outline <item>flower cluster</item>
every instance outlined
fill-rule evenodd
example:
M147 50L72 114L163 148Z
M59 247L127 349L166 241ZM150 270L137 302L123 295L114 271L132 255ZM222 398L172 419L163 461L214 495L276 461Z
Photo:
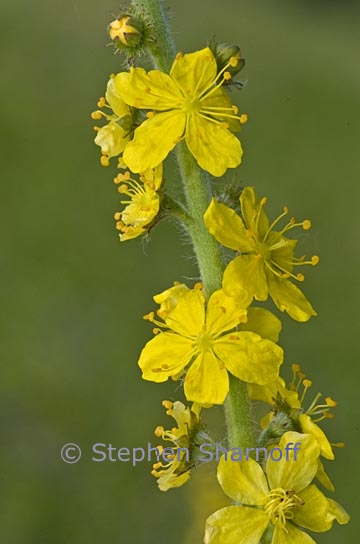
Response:
M210 176L221 177L230 168L238 168L244 151L236 134L247 120L230 98L229 89L243 86L232 79L245 66L239 47L232 44L213 45L192 53L177 54L168 73L159 69L147 70L135 65L132 56L130 69L111 76L105 93L92 117L107 120L106 125L97 128L95 143L101 147L101 165L108 166L111 158L117 157L119 171L114 179L125 207L114 215L121 242L146 234L162 218L172 216L181 222L191 238L198 261L201 281L191 287L179 282L153 297L158 307L143 317L153 325L153 336L141 350L138 362L144 380L159 383L175 380L192 408L177 400L162 402L167 414L175 419L177 426L169 430L156 426L155 435L171 445L173 453L155 463L152 470L161 491L180 487L189 480L191 471L201 463L198 452L202 440L215 444L199 415L214 405L224 405L228 432L228 447L260 446L264 457L235 461L222 456L217 469L218 480L224 491L235 503L212 513L206 523L204 544L310 544L315 542L304 530L323 532L331 529L334 520L341 524L348 523L349 516L338 503L324 495L313 482L315 478L330 491L335 490L320 459L334 460L333 446L319 424L337 404L328 396L322 404L319 395L305 408L305 395L313 383L293 364L293 380L288 386L278 373L285 357L279 339L282 326L280 318L259 305L270 297L279 311L286 312L295 322L306 322L317 313L296 284L305 280L298 267L318 265L319 257L295 257L297 241L289 236L294 229L310 230L310 219L297 221L286 208L271 222L265 212L266 197L259 198L252 186L229 191L221 201L216 197ZM150 19L139 20L133 13L128 13L111 22L108 32L118 51L128 50L134 58L148 48L154 59L161 54ZM177 151L183 190L181 198L173 199L167 194L163 177L163 163L173 150ZM289 459L267 458L268 449L275 444L284 449L290 442L301 446L301 459L296 459L294 450ZM271 409L253 429L251 401L264 401ZM160 453L166 452L164 446L157 446Z

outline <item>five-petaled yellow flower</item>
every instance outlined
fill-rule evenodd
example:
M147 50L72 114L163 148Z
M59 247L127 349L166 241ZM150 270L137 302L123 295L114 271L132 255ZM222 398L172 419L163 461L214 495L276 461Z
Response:
M208 46L199 51L184 55L178 54L169 74L156 70L146 71L142 68L132 67L129 72L123 72L116 75L115 84L117 92L126 103L138 109L150 110L147 115L148 119L135 130L134 138L126 147L124 154L124 161L133 172L140 172L161 163L178 142L184 138L189 149L201 168L216 176L222 176L227 168L233 168L241 164L242 150L239 140L230 132L239 130L241 122L246 122L246 115L238 116L238 108L233 105L222 84L232 76L226 69L239 63L237 57L232 57L227 65L217 74L217 62Z
M164 440L171 443L170 447L174 453L172 460L170 452L167 456L169 460L166 464L164 460L156 462L153 466L152 475L158 478L157 482L160 490L165 491L171 488L176 488L181 486L189 480L190 476L190 471L193 466L191 457L192 443L192 439L197 429L203 427L199 420L200 409L199 405L194 404L191 409L179 401L172 402L164 400L162 404L166 409L166 413L176 419L177 427L170 430L165 430L163 426L158 426L155 430L155 436L160 437ZM162 455L164 448L163 446L158 446L159 453Z
M221 244L241 253L228 266L225 271L223 281L223 288L228 295L236 296L237 292L247 290L250 296L262 301L267 299L269 294L280 311L285 311L294 319L298 321L306 321L312 316L317 314L300 289L289 280L294 279L302 282L304 278L303 273L294 273L295 268L306 264L315 265L319 262L319 256L313 256L310 261L294 257L294 250L298 240L286 238L285 234L295 227L301 226L305 231L311 227L311 222L307 220L297 223L293 217L280 231L273 230L280 220L289 213L286 207L281 215L270 224L264 209L266 198L259 199L252 187L246 187L242 192L240 198L242 217L236 214L235 211L213 199L204 215L205 224L210 232Z
M222 290L214 291L207 304L201 289L196 287L178 295L175 307L169 311L161 312L163 321L157 320L153 312L144 317L158 326L155 330L156 336L146 344L141 353L139 363L144 379L157 382L165 382L168 378L179 379L188 367L184 380L184 391L187 399L202 404L223 404L229 389L229 372L241 380L263 384L275 379L283 359L283 350L271 340L265 339L253 330L257 329L256 317L253 316L248 330L235 330L238 325L247 321L247 312L240 301L226 296ZM275 316L264 310L259 318L265 331L273 334Z
M222 456L218 468L218 479L225 493L239 505L227 506L213 514L207 519L204 544L259 544L265 531L272 544L317 544L302 528L317 532L325 532L331 528L334 520L341 524L346 524L350 517L338 503L324 495L312 482L318 467L319 445L311 435L288 432L283 435L279 445L283 454L281 460L275 461L268 457L265 474L258 463L251 459L244 461L232 461L230 457L226 460ZM296 457L290 449L287 461L286 457L285 446L290 443L301 443Z
M108 82L105 97L99 99L98 106L103 109L94 111L91 115L93 119L99 119L104 118L109 122L102 127L95 127L97 134L95 138L95 143L101 147L102 156L101 157L101 164L108 167L110 158L118 156L122 154L127 144L130 140L132 135L132 117L130 108L120 97L116 91L114 81L114 76L112 75ZM109 114L103 111L104 108L109 110Z
M120 241L124 241L135 238L148 232L149 228L152 226L160 208L160 196L158 191L162 183L162 163L159 166L144 173L140 177L140 182L133 179L128 171L124 174L118 174L114 180L118 185L118 192L131 198L120 202L127 205L122 212L116 212L114 218L116 221L116 228L121 232L120 236Z

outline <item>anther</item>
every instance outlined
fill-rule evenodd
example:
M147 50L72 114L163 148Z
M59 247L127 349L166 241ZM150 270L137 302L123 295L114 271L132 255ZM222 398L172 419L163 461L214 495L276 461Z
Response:
M100 161L101 165L105 167L109 166L110 163L109 158L107 155L102 155L100 159Z
M164 427L162 426L157 426L154 432L154 434L155 436L160 438L161 437L162 437L164 431Z
M314 267L315 266L319 263L320 259L319 256L315 255L311 257L311 263Z
M338 403L335 401L330 397L326 397L325 400L326 404L330 407L336 407Z
M296 276L297 280L301 282L303 282L305 278L303 274L302 273L298 273Z
M243 124L247 123L248 119L248 115L246 114L241 114L239 120L241 124Z
M97 104L99 108L101 108L105 106L106 102L105 98L103 97L101 97L98 102Z
M307 219L303 221L302 226L304 230L308 230L310 229L312 225L310 220L308 219Z
M226 71L227 72L224 72L223 76L226 81L229 81L230 80L232 76L231 76L230 72Z
M173 408L173 404L172 402L167 400L163 400L162 402L162 406L168 410L171 410Z
M121 217L121 212L116 212L114 215L114 219L115 221L119 221Z
M95 120L97 120L101 119L103 115L102 112L98 111L95 111L91 113L91 118Z

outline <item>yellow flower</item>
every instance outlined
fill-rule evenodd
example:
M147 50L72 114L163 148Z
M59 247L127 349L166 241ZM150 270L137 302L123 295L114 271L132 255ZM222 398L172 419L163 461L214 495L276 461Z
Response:
M334 460L334 455L332 446L323 430L316 424L327 418L332 418L331 408L333 408L338 404L330 397L326 397L324 403L318 404L321 394L317 394L306 410L303 405L308 389L312 386L312 382L302 373L299 364L292 364L293 379L287 388L283 379L279 377L273 382L262 386L254 384L249 384L249 395L252 400L260 400L272 406L271 412L262 419L261 424L263 431L260 436L258 446L267 446L276 443L286 430L296 430L302 433L311 434L319 444L321 456L329 460ZM322 464L319 459L319 469L316 476L325 488L334 491L334 486L326 473ZM333 446L343 447L344 443L338 443ZM299 393L301 385L303 388L301 395Z
M319 260L318 256L313 256L310 261L305 261L304 257L294 258L294 251L297 241L283 236L292 229L299 226L308 231L312 223L308 220L297 223L293 217L280 231L273 230L280 220L288 214L288 210L284 207L284 212L270 224L264 210L266 198L258 199L252 187L246 187L241 194L240 199L242 218L230 208L213 199L204 216L205 223L210 233L222 244L241 253L228 266L224 273L223 288L228 295L236 296L237 292L246 289L250 295L258 300L266 300L269 294L280 311L285 311L294 319L298 321L306 321L316 313L299 288L289 280L294 279L301 282L304 278L303 274L294 272L295 267L305 265L316 265Z
M109 122L101 128L95 127L97 134L95 138L95 143L101 147L102 156L101 157L101 164L108 167L110 158L121 155L132 135L132 117L130 108L120 97L115 89L114 76L111 76L108 82L105 97L100 98L98 104L99 108L106 108L113 113L106 113L101 110L96 110L91 115L93 119L100 119L103 117Z
M174 453L173 459L170 459L165 465L163 461L159 461L153 465L152 475L158 478L158 486L161 491L166 491L171 488L179 487L186 483L190 477L190 471L194 465L191 457L193 442L193 436L202 426L199 420L200 407L194 404L191 409L179 401L172 402L164 400L162 404L167 409L166 414L172 416L176 421L178 426L169 430L165 430L163 426L158 426L155 430L155 436L160 437L164 440L173 443L169 446ZM157 446L160 456L164 450L163 446ZM171 457L171 454L166 457Z
M246 116L238 116L238 109L231 102L222 84L231 77L227 69L232 66L236 66L238 59L232 57L227 65L217 75L217 63L209 47L187 55L178 54L173 64L169 75L158 70L146 72L142 67L131 68L129 72L123 72L116 75L115 82L117 92L126 103L138 109L150 110L147 115L148 119L135 130L134 139L126 148L124 155L124 161L133 172L141 172L162 162L179 141L184 138L189 149L201 167L215 176L222 176L227 168L234 168L241 163L242 150L239 140L229 131L239 130L241 122L246 122Z
M340 524L346 524L349 520L349 515L338 503L324 495L312 482L318 468L319 445L311 435L305 435L294 432L287 432L280 442L280 448L284 451L286 445L300 443L300 449L297 456L290 450L288 460L284 454L280 460L275 461L268 457L265 473L254 460L236 461L222 457L218 467L218 480L224 491L233 501L240 504L226 507L213 514L207 519L204 543L209 544L259 544L265 532L272 544L317 544L302 528L317 532L324 532L330 530L335 519Z
M156 168L151 169L141 175L139 182L131 178L128 171L124 174L118 174L115 179L115 183L119 184L118 191L122 194L127 195L131 199L121 201L122 204L128 204L122 212L116 212L114 218L116 221L116 227L121 233L119 236L121 241L132 239L148 232L149 228L152 226L160 208L160 197L158 192L162 183L162 164Z
M179 295L174 308L168 312L161 312L162 321L156 319L153 312L144 317L158 326L153 332L157 335L146 344L140 355L139 365L142 370L144 379L157 382L165 382L168 378L179 379L188 367L184 380L184 390L187 399L202 404L223 404L229 389L229 372L244 381L264 384L275 379L283 357L283 350L272 341L264 338L252 330L257 328L256 323L250 323L249 330L233 330L241 323L247 321L247 313L241 302L228 297L220 290L213 293L207 304L201 289L196 287ZM273 330L274 316L267 311L260 320L265 331Z

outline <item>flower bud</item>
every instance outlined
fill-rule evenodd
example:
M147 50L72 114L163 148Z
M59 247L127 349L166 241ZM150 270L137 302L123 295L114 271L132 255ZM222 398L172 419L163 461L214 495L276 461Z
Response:
M236 66L228 66L227 70L233 77L241 71L245 64L245 60L246 59L242 58L240 49L237 45L224 43L216 45L215 55L219 72L229 64L231 58L235 58L239 61Z
M116 47L120 49L125 48L136 48L140 43L142 39L143 25L138 19L128 15L120 15L118 18L111 22L108 28L108 32L111 39L114 43Z

